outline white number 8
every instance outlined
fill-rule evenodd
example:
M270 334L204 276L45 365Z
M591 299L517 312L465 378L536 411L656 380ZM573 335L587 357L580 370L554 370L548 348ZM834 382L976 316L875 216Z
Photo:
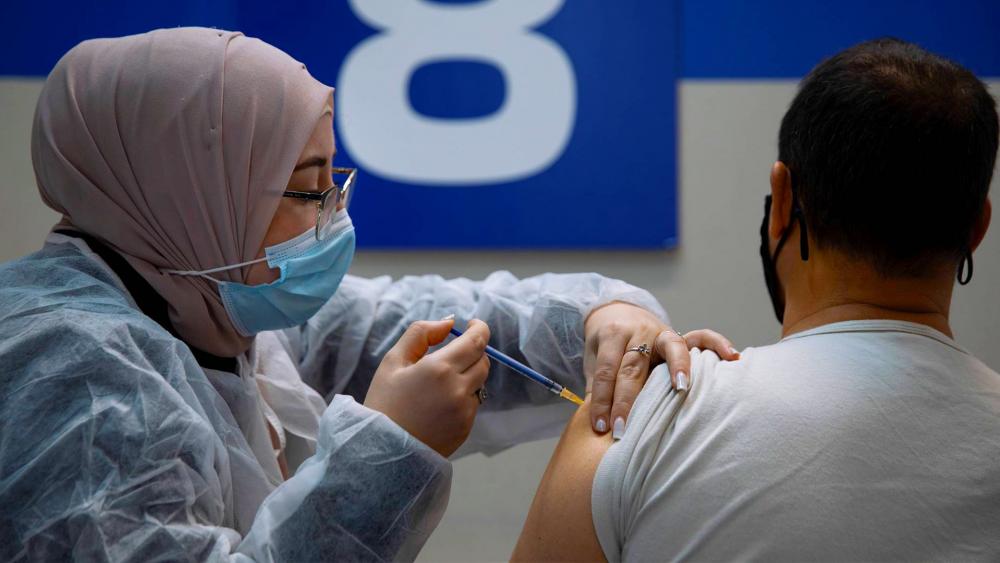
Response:
M338 80L338 118L344 143L360 165L386 178L409 183L434 184L484 184L511 181L541 172L561 157L572 132L576 109L576 84L571 62L557 43L531 30L556 14L565 0L488 0L469 5L448 6L421 0L349 0L353 11L367 24L382 31L358 44L345 58ZM495 65L502 71L506 85L506 96L500 109L490 116L467 119L438 119L418 114L411 106L407 86L413 71L426 64L460 59Z

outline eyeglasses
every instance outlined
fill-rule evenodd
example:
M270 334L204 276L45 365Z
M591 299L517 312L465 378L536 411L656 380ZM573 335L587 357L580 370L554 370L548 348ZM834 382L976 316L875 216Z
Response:
M329 222L337 209L348 209L357 173L357 168L335 168L331 170L334 176L346 176L342 186L335 181L331 187L321 192L307 192L287 190L283 193L283 197L315 201L317 205L317 218L315 232L317 240L322 240L324 228ZM328 200L332 194L334 198L332 203Z

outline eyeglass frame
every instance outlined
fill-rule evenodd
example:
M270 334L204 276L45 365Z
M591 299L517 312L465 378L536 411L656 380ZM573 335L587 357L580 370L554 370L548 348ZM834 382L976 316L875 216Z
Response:
M337 196L335 206L344 200L344 210L348 207L353 186L356 180L357 168L350 168L332 167L332 174L345 175L349 176L342 187L334 180L332 186L321 192L307 192L291 190L285 190L281 196L317 202L317 210L315 234L317 240L322 240L321 233L322 226L320 222L330 194L336 192Z

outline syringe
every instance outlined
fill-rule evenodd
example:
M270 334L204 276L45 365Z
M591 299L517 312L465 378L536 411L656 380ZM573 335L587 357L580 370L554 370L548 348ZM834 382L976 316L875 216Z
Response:
M544 386L555 394L578 405L582 405L584 401L567 388L543 375L524 364L497 350L491 346L487 345L485 352L488 356L509 367L520 374ZM462 332L454 328L449 331L456 337L462 336Z

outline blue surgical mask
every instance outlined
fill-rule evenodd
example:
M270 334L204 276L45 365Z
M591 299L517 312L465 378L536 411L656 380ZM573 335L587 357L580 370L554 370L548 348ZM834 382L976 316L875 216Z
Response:
M346 210L340 210L323 230L322 240L317 240L314 228L283 243L265 248L265 258L234 265L200 271L185 271L167 270L163 272L180 275L198 275L217 283L224 306L234 326L241 335L249 337L263 331L294 327L305 323L334 295L349 267L355 251L355 234L353 225ZM207 274L242 267L264 261L272 268L280 269L280 277L271 284L252 285L216 280Z

